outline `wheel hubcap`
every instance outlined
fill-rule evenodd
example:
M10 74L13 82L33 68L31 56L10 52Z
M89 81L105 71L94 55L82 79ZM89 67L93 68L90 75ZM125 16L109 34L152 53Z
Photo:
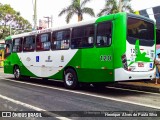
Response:
M15 70L14 74L15 78L19 78L20 74L20 73L19 69L15 69Z
M67 73L65 77L66 83L69 87L70 86L73 84L74 78L72 74L71 73Z

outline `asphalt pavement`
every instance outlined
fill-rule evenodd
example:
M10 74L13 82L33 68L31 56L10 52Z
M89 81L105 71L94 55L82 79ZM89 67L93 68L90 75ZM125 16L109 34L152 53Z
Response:
M155 79L154 79L150 81L146 81L134 82L120 82L113 84L107 85L111 87L123 88L128 89L139 90L143 91L152 92L160 93L160 80L158 80L158 84L155 84ZM1 74L3 71L3 67L1 67L0 70Z

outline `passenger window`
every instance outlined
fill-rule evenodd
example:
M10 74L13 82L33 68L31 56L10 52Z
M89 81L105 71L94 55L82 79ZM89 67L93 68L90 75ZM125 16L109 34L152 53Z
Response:
M51 46L50 37L51 39L51 33L43 33L45 34L41 34L37 35L36 42L36 50L39 51L45 51L50 50Z
M65 30L53 32L52 37L52 50L53 50L68 49L69 47L70 34L70 30L68 29L69 30Z
M21 52L22 50L22 38L15 38L17 39L13 39L13 52Z
M111 45L111 26L112 26L111 22L105 22L103 23L99 23L97 27L97 31L96 42L97 46L101 46L99 47L103 46L107 46Z
M74 28L73 27L72 34L71 43L71 47L72 49L81 48L88 48L93 47L94 35L94 25L89 25L87 26L80 27Z
M35 50L35 36L26 36L28 37L24 37L23 46L23 51L28 52L26 51L30 52Z

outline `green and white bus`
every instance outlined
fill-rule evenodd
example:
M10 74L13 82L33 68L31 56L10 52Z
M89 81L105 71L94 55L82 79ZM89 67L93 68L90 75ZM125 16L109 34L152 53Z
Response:
M124 81L147 80L154 78L154 67L153 63L155 55L155 48L156 30L155 23L150 19L132 14L122 12L122 13L111 14L109 15L103 16L87 22L80 22L72 25L68 25L60 27L45 29L17 35L7 37L5 41L6 47L5 52L4 73L14 74L16 80L25 77L37 77L46 79L63 80L66 88L73 89L77 87L81 83L104 83Z

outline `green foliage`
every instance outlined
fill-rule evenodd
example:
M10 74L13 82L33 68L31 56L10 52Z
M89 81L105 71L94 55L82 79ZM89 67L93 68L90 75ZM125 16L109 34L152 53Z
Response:
M133 13L133 11L129 3L131 0L117 0L119 1L115 0L106 0L106 2L104 8L99 12L97 16L101 16L105 14L109 14L121 12L129 12ZM120 3L121 1L121 5Z
M10 5L6 4L4 4L4 5L0 3L0 39L4 39L5 37L10 35L10 33L11 31L11 34L15 34L16 32L16 34L24 32L26 32L26 30L31 30L32 27L30 23L21 16L20 17L20 12L15 11Z
M92 0L83 0L81 3L81 0L72 0L71 5L70 5L62 10L59 14L59 16L62 16L63 14L67 14L66 17L66 21L68 24L70 20L73 16L74 15L76 14L78 17L78 21L82 21L83 19L83 14L87 14L94 17L95 16L94 12L92 8L84 7L86 4L87 3L91 1Z

